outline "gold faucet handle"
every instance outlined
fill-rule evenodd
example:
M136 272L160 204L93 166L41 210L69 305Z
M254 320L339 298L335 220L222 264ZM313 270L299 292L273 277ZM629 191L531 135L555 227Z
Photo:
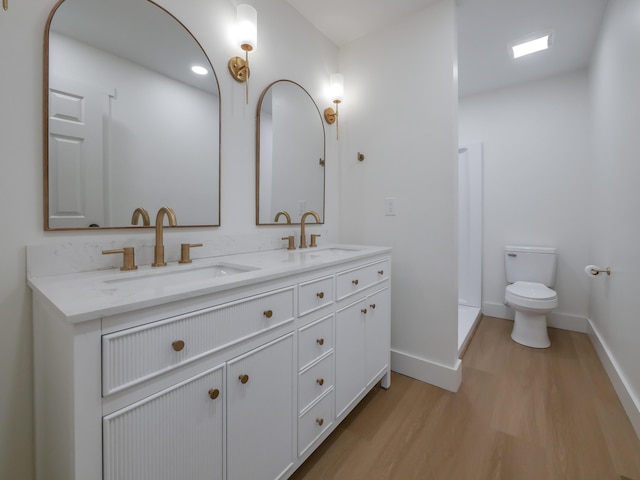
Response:
M295 240L293 235L290 236L282 237L282 240L286 240L288 241L288 245L287 249L290 250L295 250Z
M319 234L311 234L310 237L310 247L317 247L316 238L322 236Z
M196 247L202 247L203 245L202 243L194 244L183 243L182 245L181 243L181 258L179 262L181 264L185 264L192 263L192 261L190 257L190 249Z
M125 247L121 249L110 250L106 250L102 251L102 255L109 254L123 254L123 265L119 270L126 271L135 270L138 268L135 264L135 256L134 247Z

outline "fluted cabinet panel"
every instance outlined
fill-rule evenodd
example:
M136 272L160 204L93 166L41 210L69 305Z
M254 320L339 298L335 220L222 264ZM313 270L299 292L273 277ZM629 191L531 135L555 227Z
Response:
M265 294L178 316L103 336L103 395L108 395L211 353L224 347L283 324L294 320L294 288L289 288Z
M103 421L104 480L210 480L223 479L223 366L219 366L183 383L105 417Z

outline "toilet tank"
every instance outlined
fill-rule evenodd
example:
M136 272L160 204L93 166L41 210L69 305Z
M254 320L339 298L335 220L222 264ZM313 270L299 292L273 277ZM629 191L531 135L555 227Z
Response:
M555 282L557 261L556 249L551 247L513 246L505 246L505 260L506 278L508 283L513 283L517 281L525 281L541 283L552 288Z

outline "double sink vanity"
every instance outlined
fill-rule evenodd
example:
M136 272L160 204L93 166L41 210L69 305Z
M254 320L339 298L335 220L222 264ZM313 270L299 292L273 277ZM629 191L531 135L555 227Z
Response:
M33 296L35 370L37 478L54 480L239 479L272 479L289 477L378 382L388 389L390 378L390 248L335 245L293 250L280 249L196 259L190 264L171 263L162 269L144 265L133 271L108 270L28 276Z

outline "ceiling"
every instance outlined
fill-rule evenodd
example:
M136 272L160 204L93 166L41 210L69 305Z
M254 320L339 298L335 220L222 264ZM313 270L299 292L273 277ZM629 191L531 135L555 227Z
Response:
M598 34L606 6L607 0L457 0L459 94L464 96L526 82L578 69L588 65ZM343 46L360 37L385 27L427 7L438 0L303 0L286 0L338 46ZM553 30L553 44L550 50L514 60L509 57L509 45L536 32L544 32Z

